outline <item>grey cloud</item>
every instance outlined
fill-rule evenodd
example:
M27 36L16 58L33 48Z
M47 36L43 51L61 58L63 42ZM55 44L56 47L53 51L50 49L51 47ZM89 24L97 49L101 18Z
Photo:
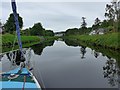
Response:
M88 26L91 26L93 23L95 18L98 17L102 20L104 19L105 5L107 3L103 2L101 3L95 2L91 2L87 3L83 2L58 2L60 3L52 2L19 2L17 3L18 9L18 13L19 11L20 16L22 16L24 21L24 28L33 26L34 23L41 22L45 28L53 29L55 31L65 30L70 27L70 28L75 27L79 28L81 23L81 17L84 16L86 17L86 20L88 24ZM8 3L2 3L2 12L3 10L2 21L4 22L6 21L8 17L11 12L11 7L10 3L6 2Z
M19 2L109 2L111 0L48 0L50 1L46 0L16 0ZM10 2L10 0L2 0L2 2Z

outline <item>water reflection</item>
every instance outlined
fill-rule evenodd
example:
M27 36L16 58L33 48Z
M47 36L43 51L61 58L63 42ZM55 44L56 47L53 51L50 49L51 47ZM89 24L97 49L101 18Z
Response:
M107 78L108 79L108 83L112 86L114 86L118 84L119 82L120 84L120 77L119 79L120 75L120 70L115 59L109 57L104 67L103 68L104 73L103 71L104 78Z
M87 44L83 42L79 42L75 40L68 40L64 39L64 43L65 41L66 45L71 46L75 46L73 47L80 46L80 47L82 46L86 47L84 46L90 47L94 54L95 58L98 58L99 54L100 51L102 55L103 56L112 57L118 61L118 63L120 63L120 57L119 53L120 53L119 51L116 51L105 48L98 46L91 45L87 45ZM120 65L120 64L117 64L119 65Z
M64 40L65 44L69 46L74 46L75 47L79 46L79 44L73 41L68 40Z
M17 51L9 52L11 53L6 53L7 58L11 61L11 64L15 66L16 65L20 65L20 62L24 62L25 60L26 59L21 59L21 53L18 49ZM24 53L25 55L25 50Z
M3 55L0 55L0 62L3 57Z
M85 58L86 48L85 46L81 46L80 50L81 54L82 54L81 59L84 59Z
M104 51L105 53L103 53L103 49L102 49L102 56L106 56L108 58L107 63L106 61L104 68L103 66L103 71L104 79L105 77L108 81L108 82L112 87L117 85L120 84L120 72L119 63L114 59L107 55L109 55L110 54L106 55L105 55L106 52L111 53L105 50ZM65 43L70 46L80 46L80 50L81 54L82 54L81 59L85 58L86 48L87 47L83 46L79 43L72 44L75 42L73 41L66 40ZM100 54L100 52L95 51L97 50L101 50L101 49L97 48L99 49L94 48L93 50L93 48L91 49L93 53L91 54L93 54L95 58L99 58L98 57ZM117 53L112 53L112 55L116 54ZM116 58L118 61L118 56Z
M28 66L30 66L30 60L32 55L32 51L34 54L41 55L42 53L44 48L48 46L53 46L54 42L54 40L52 41L46 42L34 45L30 48L27 49L27 48L23 50L23 52L25 55L25 57L27 61ZM5 54L7 58L10 62L12 66L19 66L21 62L23 62L25 61L25 59L22 61L21 57L21 53L20 50L14 50L16 51L11 51ZM0 62L1 60L4 56L2 53L0 56Z
M62 44L63 44L64 47L61 46L61 48L59 49L59 47L53 47L56 46L52 44L54 44L54 41L50 42L46 42L35 45L28 49L27 49L24 51L26 59L26 65L31 69L34 71L35 65L33 65L33 61L31 61L31 58L37 54L36 56L41 56L39 57L35 57L36 59L36 68L37 68L35 73L39 75L37 75L36 76L40 77L38 72L39 68L42 70L43 67L43 75L45 77L44 80L47 77L48 82L51 82L50 78L54 78L55 78L54 75L52 76L51 71L54 73L54 70L56 74L56 72L59 71L56 77L61 77L58 75L62 75L67 77L68 79L70 75L76 79L76 82L78 79L77 85L80 82L79 79L83 80L84 81L83 79L80 79L83 77L84 79L86 78L90 80L92 80L88 78L90 77L86 77L88 73L85 72L88 68L89 67L93 69L90 69L90 70L94 69L96 71L90 71L94 74L91 74L90 72L91 77L93 75L93 81L97 79L95 78L94 77L96 77L98 78L100 74L102 73L102 77L99 78L101 79L98 79L98 83L100 81L104 83L105 83L104 79L106 80L109 85L111 85L111 87L117 86L120 81L119 76L120 78L120 74L119 63L114 58L107 54L106 56L106 52L108 52L104 50L105 53L101 53L96 49L92 49L88 48L85 46L75 43L74 43L71 41L65 41L66 45L69 45L67 46L66 47L63 43L58 43L55 45L60 44L59 46ZM11 52L6 54L7 57L12 64L10 65L15 66L19 66L21 61L20 60L20 51L13 51L11 55ZM46 58L44 57L45 55L40 55L46 53L42 53L44 48L48 46L53 46L52 48L48 48L46 49L51 49L49 55L46 55L47 56L51 57L56 62L51 61L51 62L47 62ZM46 59L46 62L43 64L47 64L40 67L40 65L39 64L41 63L40 60L45 60L41 62L44 62ZM64 56L68 56L70 57L57 57L63 55L61 52L64 52L65 49L66 51ZM62 51L58 54L62 54L57 56L57 53L55 52L59 52L57 50L61 50ZM68 46L73 46L77 48L78 49L72 48L68 48L70 47ZM86 59L81 62L80 60L77 61L77 59L80 59ZM106 58L105 58L102 63L101 56L103 60L104 57L107 57L107 61ZM2 55L1 58L4 58L5 56L6 55ZM98 69L100 68L100 73L97 72ZM69 76L65 74L67 71L69 74ZM91 60L87 57L91 56ZM59 81L63 79L57 78ZM71 50L67 52L68 49L72 49ZM11 57L15 60L13 61L12 59L11 61ZM96 58L100 60L96 61ZM54 83L57 80L53 80ZM55 50L55 51L52 49L56 48ZM94 68L91 67L94 66L96 67ZM63 66L65 68L62 70ZM73 70L69 72L72 68ZM79 75L79 70L81 70ZM84 73L84 75L82 76L82 73ZM70 68L68 71L67 68ZM71 53L74 52L75 54ZM59 66L64 65L61 67ZM62 71L67 70L64 72ZM66 61L67 59L68 61L68 62ZM100 67L99 67L99 63L100 65ZM85 86L85 84L82 85ZM70 54L71 56L68 55ZM39 58L41 58L42 56L42 59ZM83 69L81 68L84 67ZM70 73L73 72L75 73ZM52 50L52 54L51 52ZM92 54L91 52L92 50ZM15 57L16 55L16 59ZM48 60L50 61L50 59ZM93 64L92 62L93 60ZM75 67L74 65L75 63ZM96 66L97 64L98 66ZM56 65L57 67L55 67ZM87 71L89 72L89 70ZM77 50L77 53L76 51ZM89 56L88 55L89 53ZM72 60L73 59L75 60ZM67 66L68 65L70 66ZM58 67L58 70L57 69ZM80 69L77 69L78 68ZM68 80L69 82L69 79ZM67 83L67 80L66 81Z
M53 46L54 42L54 40L52 41L46 42L37 44L32 46L31 48L32 48L35 54L40 55L42 54L44 48L48 46Z
M94 54L95 58L99 58L98 57L100 53L94 50Z

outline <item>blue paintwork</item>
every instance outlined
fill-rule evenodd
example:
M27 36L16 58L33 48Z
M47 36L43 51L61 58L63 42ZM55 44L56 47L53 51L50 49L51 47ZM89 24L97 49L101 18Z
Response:
M19 82L7 81L2 81L4 82L0 82L0 85L2 85L2 88L23 88L23 82ZM24 89L25 88L37 88L36 84L34 83L30 83L26 82L25 85Z
M20 69L21 68L17 68L15 69L10 71L3 74L4 75L17 74ZM29 75L30 74L27 68L22 68L22 71L20 75Z
M3 89L8 88L23 88L23 87L24 82L14 81L9 81L11 80L7 81L0 81L0 86L1 84ZM34 88L36 90L40 90L42 89L38 89L38 88L35 82L25 82L25 87L24 88ZM17 74L17 73L20 69L21 68L17 68L15 69L5 73L4 75L3 73L3 77L5 75L16 74ZM19 75L25 75L23 76L29 75L30 75L30 74L27 68L23 68L21 74Z

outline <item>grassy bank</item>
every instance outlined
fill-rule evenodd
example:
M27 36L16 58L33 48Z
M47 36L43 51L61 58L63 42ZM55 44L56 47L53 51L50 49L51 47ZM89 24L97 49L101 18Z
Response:
M18 49L17 37L15 35L7 34L3 34L5 35L0 34L0 40L3 42L0 44L2 48L2 52L4 52L12 50L13 45L14 41L15 40L15 44L14 49ZM23 47L29 47L36 44L49 41L57 39L57 37L55 37L51 36L53 37L49 36L42 37L34 36L21 36L21 40L22 40ZM16 41L15 39L16 38Z
M110 34L98 35L82 35L70 36L66 36L63 38L71 40L76 40L77 42L81 41L79 42L84 42L85 43L99 46L113 49L120 49L120 41L119 36L120 38L120 33L108 33Z
M7 47L12 47L14 42L15 39L15 45L17 45L17 37L14 35L9 34L5 34L3 35L2 36L2 46ZM21 36L21 39L23 44L36 42L40 42L40 38L36 36Z
M51 36L53 37L49 36L45 36L44 39L44 41L50 41L58 39L60 37L54 36L55 37Z

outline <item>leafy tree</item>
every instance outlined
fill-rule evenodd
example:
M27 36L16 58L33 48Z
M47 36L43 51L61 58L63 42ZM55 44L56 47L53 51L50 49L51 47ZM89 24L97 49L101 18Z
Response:
M51 30L45 30L45 36L54 36L54 32Z
M44 33L45 29L43 28L41 23L38 23L34 24L34 26L30 29L30 33L31 35L44 36Z
M0 19L0 33L2 33L2 23Z
M118 18L117 16L118 20L117 18L118 22L118 30L120 33L120 0L118 3Z
M21 30L21 34L23 35L30 36L30 28L28 28L24 30Z
M66 30L65 35L69 36L70 35L75 35L79 34L79 29L77 28L74 28Z
M106 10L105 17L108 17L109 20L114 20L115 16L115 12L113 8L113 5L111 5L107 4L106 6Z
M98 18L96 18L93 26L91 27L94 29L98 29L101 23L100 19Z
M13 12L12 15L11 13L7 21L4 26L5 30L5 32L10 33L12 34L16 29L14 18ZM19 16L19 14L17 14L18 16L19 25L22 30L23 25L23 21L22 17Z
M105 17L107 17L109 21L109 24L112 26L114 26L114 30L116 30L117 32L118 27L119 26L115 24L119 23L119 18L120 20L119 16L120 18L120 1L118 0L114 0L110 3L112 4L107 4L106 6L106 10Z
M0 18L0 26L2 26L2 23Z
M96 25L100 25L100 20L101 19L97 18L96 17L94 25L95 24Z
M85 20L87 18L83 17L82 16L82 21L81 28L85 29L87 25L87 24Z
M82 19L81 28L79 28L79 34L86 34L87 30L87 26L86 28L87 25L85 16L84 18L83 16Z
M101 23L100 27L103 28L107 28L109 25L109 21L105 20L104 19Z

